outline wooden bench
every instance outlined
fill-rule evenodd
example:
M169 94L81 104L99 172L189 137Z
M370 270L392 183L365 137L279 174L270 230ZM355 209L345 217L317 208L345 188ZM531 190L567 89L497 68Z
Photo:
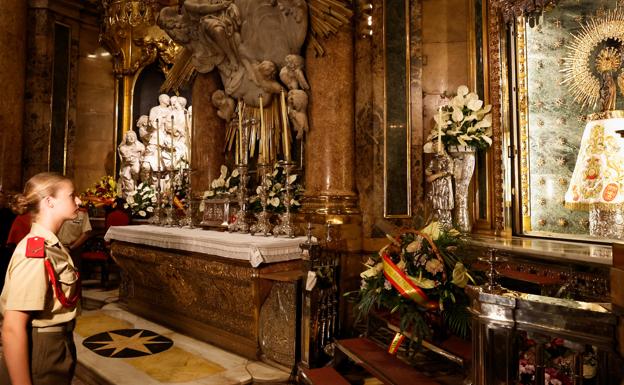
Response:
M311 369L303 369L301 374L301 378L306 384L311 385L350 385L350 383L343 377L332 367L321 367L323 368Z
M365 338L355 338L351 339L340 340L336 342L336 348L354 362L364 368L372 375L387 385L439 385L439 383L433 380L399 359L395 356L390 354L385 350L369 339Z

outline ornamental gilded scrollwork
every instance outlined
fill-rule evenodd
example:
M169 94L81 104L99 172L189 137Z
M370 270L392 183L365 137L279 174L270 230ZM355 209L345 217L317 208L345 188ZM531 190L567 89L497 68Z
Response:
M559 0L492 0L491 3L494 8L498 9L506 22L509 22L520 16L525 16L542 12L543 11L556 4Z

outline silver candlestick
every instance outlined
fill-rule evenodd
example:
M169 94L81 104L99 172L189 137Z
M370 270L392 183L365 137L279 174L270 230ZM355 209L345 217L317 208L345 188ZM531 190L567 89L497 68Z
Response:
M150 180L154 180L154 175L156 175L156 200L157 198L156 205L153 215L148 219L148 223L159 226L162 220L162 213L161 208L162 202L161 179L161 171L153 171L152 169L151 173Z
M239 205L239 209L236 215L236 221L228 226L229 231L237 231L243 233L248 233L250 229L249 225L246 218L247 212L247 183L249 178L247 172L248 165L244 164L238 164L237 168L239 172L239 186L237 192L237 198Z
M169 192L167 201L168 205L165 209L165 216L162 224L166 227L170 227L174 226L175 222L174 217L173 219L174 212L173 208L174 204L175 190L174 183L175 171L172 167L169 171Z
M257 223L251 226L250 231L253 235L256 233L261 233L265 236L268 236L271 232L271 225L269 219L269 214L266 208L268 199L267 182L267 172L270 172L271 166L267 164L257 164L258 171L261 175L261 180L260 184L259 193L260 203L262 207L262 211L256 215Z
M187 178L186 189L185 193L187 204L184 217L179 221L179 225L183 227L191 228L191 229L195 227L193 223L192 213L193 215L192 206L192 197L191 178L192 170L189 166L186 170L186 173L182 173L182 178L184 179L184 175ZM183 184L184 180L181 181Z
M291 191L293 188L289 182L289 178L292 170L296 165L292 162L284 162L281 164L284 170L285 178L285 183L283 199L284 199L285 212L280 215L280 224L276 226L273 230L273 234L276 236L283 234L291 238L295 237L295 228L291 222L291 212L290 214L291 201L293 197Z

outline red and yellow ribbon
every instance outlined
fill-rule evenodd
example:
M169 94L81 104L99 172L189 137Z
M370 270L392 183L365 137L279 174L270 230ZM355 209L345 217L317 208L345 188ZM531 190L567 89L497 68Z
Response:
M398 350L405 338L405 336L401 333L396 333L396 334L391 343L388 349L388 353L393 355L397 353Z
M392 261L388 254L383 254L382 257L383 261L384 275L387 280L391 283L393 287L397 289L402 296L413 301L422 306L428 309L435 308L437 303L429 300L429 299L422 289L415 285L404 272L399 269Z

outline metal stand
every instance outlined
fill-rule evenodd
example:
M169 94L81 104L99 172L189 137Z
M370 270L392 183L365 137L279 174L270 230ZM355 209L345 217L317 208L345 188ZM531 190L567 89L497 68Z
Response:
M150 179L153 180L153 175L155 174L157 179L156 180L156 196L157 200L155 209L153 215L148 219L148 223L159 226L161 225L162 218L162 214L161 210L162 202L161 179L162 177L160 169L159 171L151 171Z
M192 169L190 167L186 169L186 174L183 172L181 174L182 179L186 175L188 179L186 191L186 195L187 205L185 212L185 216L178 222L181 227L186 227L192 229L195 227L193 223L192 198L191 177L192 173Z
M286 211L280 215L280 224L276 226L273 230L273 234L277 236L281 234L288 236L286 237L295 238L295 228L291 222L291 215L290 210L292 197L291 190L294 188L288 183L289 179L292 169L296 166L295 163L289 162L283 162L282 166L284 170L286 181L284 189L286 190L283 196L285 209Z
M261 180L260 184L259 193L260 202L262 207L262 211L256 215L257 223L251 226L250 231L253 236L256 233L261 233L265 236L269 235L271 231L271 225L269 221L269 214L267 210L266 210L268 194L266 186L267 175L265 174L271 169L270 165L266 164L258 164L258 172L261 173Z
M246 219L247 211L247 183L249 178L247 172L248 166L245 164L238 164L237 167L239 174L240 181L239 186L237 193L237 198L239 205L239 210L236 216L236 221L228 226L229 231L237 231L243 233L248 233L250 229Z

